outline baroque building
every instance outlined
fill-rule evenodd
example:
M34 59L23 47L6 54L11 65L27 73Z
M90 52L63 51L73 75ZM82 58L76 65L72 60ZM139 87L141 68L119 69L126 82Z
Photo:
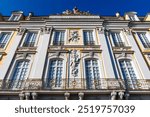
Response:
M46 16L35 16L31 13L25 17L22 11L13 11L10 17L0 15L0 99L16 99L27 100L31 99L46 100L46 99L53 100L55 99L60 100L83 100L106 100L113 99L111 100L136 99L150 99L150 23L150 13L145 17L138 17L136 12L129 12L122 16L118 13L114 16L104 16L94 15L88 12L81 11L75 7L73 10L67 10L59 14Z

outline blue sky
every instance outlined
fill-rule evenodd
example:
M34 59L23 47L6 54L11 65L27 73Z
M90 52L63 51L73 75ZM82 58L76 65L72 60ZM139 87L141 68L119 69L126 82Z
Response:
M120 12L122 16L124 13L130 11L134 11L138 12L138 16L139 15L145 16L149 11L150 13L150 0L0 0L0 13L5 16L9 16L11 13L11 11L17 10L21 10L25 12L23 13L27 16L29 12L33 12L35 16L36 15L46 15L60 13L65 10L68 9L72 10L73 7L76 6L81 10L84 11L90 11L90 13L97 14L105 16L106 15L115 15L116 12Z

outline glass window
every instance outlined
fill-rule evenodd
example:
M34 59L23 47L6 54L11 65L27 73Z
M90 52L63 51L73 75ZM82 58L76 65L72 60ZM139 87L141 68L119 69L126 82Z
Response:
M23 47L34 47L37 35L37 32L27 32L26 37L25 35L25 40L23 44Z
M87 45L94 45L93 31L83 31L84 40L84 44Z
M22 81L27 77L27 73L29 65L29 61L17 61L15 66L14 69L10 82L10 88L20 88L22 85Z
M124 47L125 45L125 44L122 39L121 36L120 32L113 32L111 33L114 44L116 47Z
M55 31L54 35L54 39L53 44L56 45L64 45L64 39L65 31Z
M3 32L1 33L0 34L0 48L4 48L10 37L11 33L9 32Z
M9 21L18 21L20 17L20 15L14 14L10 17Z
M120 61L119 62L120 66L123 77L127 84L128 85L135 88L136 84L137 86L136 81L137 77L135 73L135 71L132 64L130 60L122 60Z
M63 60L54 60L50 61L48 74L48 78L46 80L46 87L61 87L62 85L63 70Z
M140 39L145 49L146 48L150 48L150 40L146 33L147 32L137 32L138 36Z
M99 70L98 61L95 59L88 59L90 60L86 60L85 63L86 76L87 82L87 88L92 89L90 88L96 87L92 85L94 85L93 82L100 82L98 81L100 78L100 74Z

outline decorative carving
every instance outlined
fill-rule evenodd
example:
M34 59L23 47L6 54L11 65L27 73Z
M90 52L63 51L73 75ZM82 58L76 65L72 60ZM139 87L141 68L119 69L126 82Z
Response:
M30 94L31 93L27 92L25 94L25 99L28 100L30 99Z
M128 28L124 29L123 28L124 32L125 32L129 35L131 35L132 31L132 29Z
M76 30L71 30L69 36L70 34L71 39L70 37L69 42L72 41L77 42L79 39L79 34L77 33L80 33Z
M125 100L128 100L130 95L129 93L125 93Z
M26 20L30 20L33 14L31 13L29 13L29 14L26 19Z
M63 11L62 14L57 14L60 15L92 15L88 12L90 11L81 11L76 7L74 7L72 11L67 9L68 10Z
M115 91L114 90L111 94L111 100L115 100L117 95L117 92Z
M31 95L32 95L32 99L35 100L36 100L38 95L37 94L36 92L32 92Z
M20 100L24 100L25 94L21 92L19 95Z
M64 93L65 99L66 100L68 100L70 96L70 93L66 92Z
M124 94L124 93L125 92L121 91L117 94L119 95L119 99L122 100L123 100Z
M20 35L23 35L25 33L26 29L27 28L17 28L16 30L19 32L16 34Z
M83 100L84 94L85 93L80 92L79 94L78 92L79 100Z
M49 34L53 27L44 27L40 29L42 34Z
M79 68L78 67L80 60L79 56L79 52L76 50L72 50L71 53L71 62L70 60L71 72L72 76L77 77L78 75Z

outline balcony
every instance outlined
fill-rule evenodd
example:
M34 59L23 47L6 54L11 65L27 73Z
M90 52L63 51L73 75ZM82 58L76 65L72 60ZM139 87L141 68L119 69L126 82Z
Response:
M17 80L13 81L9 80L1 80L0 83L0 90L6 90L4 91L15 90L124 90L135 91L150 90L150 80L148 79L139 79L132 81L134 80L126 80L126 81L121 79L107 78L102 78L98 80L88 80L81 78L72 78L68 79L63 79L59 81L57 81L54 79L47 81L49 80L43 80L43 81L39 79L34 79L20 80L22 81Z

